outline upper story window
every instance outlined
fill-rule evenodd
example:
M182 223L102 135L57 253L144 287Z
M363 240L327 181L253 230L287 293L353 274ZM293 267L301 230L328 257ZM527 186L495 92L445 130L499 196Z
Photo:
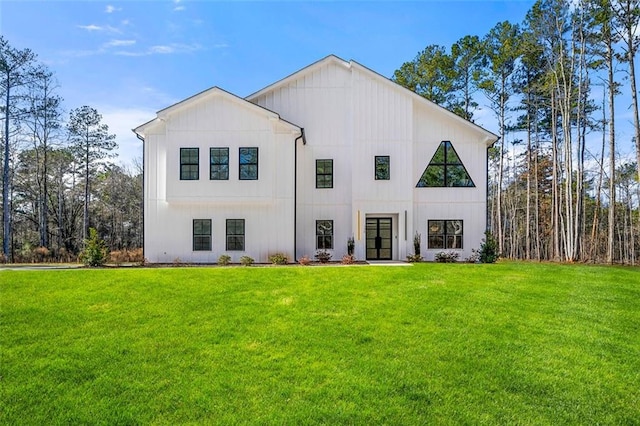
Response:
M317 248L322 250L327 249L333 249L333 220L316 220L316 226Z
M229 251L244 250L245 246L245 219L227 219L226 222L226 250Z
M193 251L211 251L211 232L212 228L211 223L212 223L211 219L193 219Z
M210 180L229 180L229 148L224 148L210 148Z
M450 141L442 141L438 148L422 175L416 186L419 187L476 187Z
M199 180L199 148L180 148L180 180Z
M375 156L375 180L390 180L390 156Z
M428 220L428 249L463 249L463 220Z
M241 147L239 150L239 180L258 180L258 147Z
M333 159L316 159L316 188L333 188Z

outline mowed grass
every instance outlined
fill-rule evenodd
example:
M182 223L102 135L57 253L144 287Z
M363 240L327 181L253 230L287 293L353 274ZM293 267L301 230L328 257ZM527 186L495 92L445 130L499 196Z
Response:
M258 267L23 271L0 271L0 424L327 424L640 424L640 270L631 268L521 263L500 263L495 265L423 264L407 267Z

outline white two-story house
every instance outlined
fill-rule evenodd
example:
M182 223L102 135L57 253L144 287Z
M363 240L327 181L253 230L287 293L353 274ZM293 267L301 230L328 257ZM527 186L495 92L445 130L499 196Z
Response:
M355 62L329 56L243 99L216 86L158 112L157 117L133 130L144 142L144 256L151 262L172 262L215 263L221 254L229 255L236 262L245 255L266 263L270 255L284 252L292 261L306 255L312 258L318 250L328 250L337 261L347 252L347 240L353 238L357 260L403 260L414 252L414 235L421 235L421 254L429 261L440 251L459 251L461 259L470 256L472 249L479 248L486 228L487 206L487 149L498 139L496 135L444 109Z

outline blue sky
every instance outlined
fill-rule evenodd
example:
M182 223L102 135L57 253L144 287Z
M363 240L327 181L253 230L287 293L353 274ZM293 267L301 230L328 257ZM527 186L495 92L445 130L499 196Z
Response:
M466 34L484 36L496 23L505 20L520 24L533 2L528 0L438 1L311 1L111 1L25 1L3 0L0 4L0 31L14 48L31 48L56 75L66 111L88 104L103 114L104 121L117 136L122 164L142 155L141 144L130 129L155 117L155 112L214 85L241 96L246 96L330 54L354 60L388 77L405 62L411 60L428 44L440 44L448 47ZM495 119L486 111L478 116L478 124L495 131Z

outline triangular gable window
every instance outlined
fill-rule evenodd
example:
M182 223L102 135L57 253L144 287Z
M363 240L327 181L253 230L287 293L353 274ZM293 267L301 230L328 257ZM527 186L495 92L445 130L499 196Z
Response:
M476 187L456 152L450 141L443 141L439 146L416 186L417 187Z

